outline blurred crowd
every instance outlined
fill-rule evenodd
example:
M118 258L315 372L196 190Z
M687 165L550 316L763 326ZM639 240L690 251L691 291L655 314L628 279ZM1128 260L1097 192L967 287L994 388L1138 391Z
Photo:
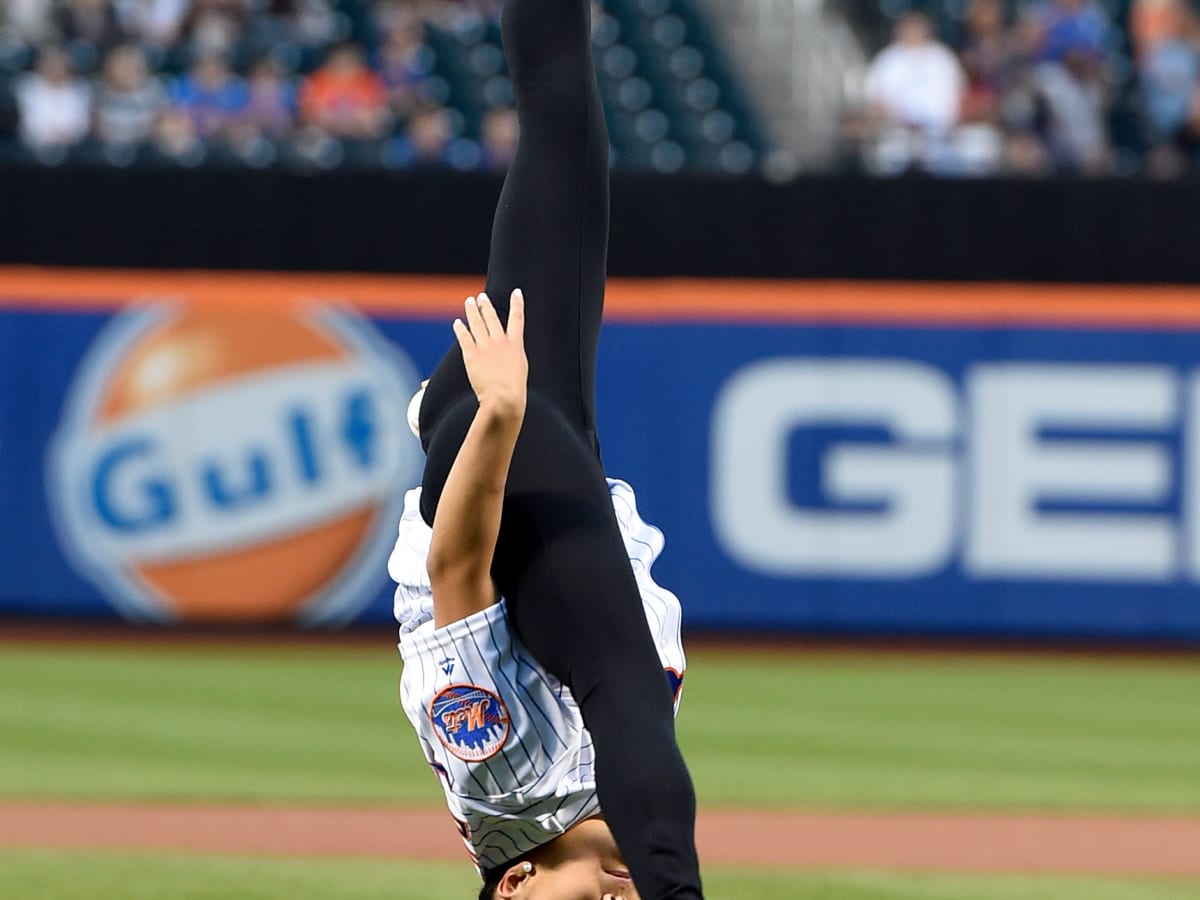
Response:
M1165 178L1197 167L1200 145L1200 21L1188 0L1038 0L1017 4L996 0L969 0L952 43L944 42L933 19L915 8L897 16L891 42L870 62L862 100L845 119L846 154L874 173L891 174L917 169L939 174L1042 174L1067 171L1093 175L1142 171Z
M120 165L155 159L188 165L225 158L257 167L284 160L323 168L357 162L399 168L433 165L468 170L504 170L515 148L518 127L494 34L501 0L3 0L0 10L0 138L50 164L71 155ZM843 116L844 159L874 174L895 174L915 170L951 175L1147 172L1164 178L1200 169L1200 19L1190 0L963 0L953 3L879 0L895 17L891 39L870 62L862 89ZM685 99L713 82L695 78L697 50L660 36L661 25L681 21L662 14L669 4L652 3L655 39L668 51ZM438 35L452 41L487 89L465 105L439 69ZM602 59L607 70L629 77L631 49L612 45ZM616 86L622 103L641 80L627 77ZM636 131L658 114L641 112Z
M502 93L472 122L447 103L448 87L436 74L426 32L436 27L452 32L488 27L498 16L499 0L410 0L378 3L367 0L5 0L0 8L0 75L7 71L8 115L0 114L0 137L6 130L43 162L85 149L117 165L153 156L188 165L223 155L249 165L269 165L284 155L320 166L340 165L349 154L392 167L447 165L460 169L503 169L514 151L518 128L510 96Z

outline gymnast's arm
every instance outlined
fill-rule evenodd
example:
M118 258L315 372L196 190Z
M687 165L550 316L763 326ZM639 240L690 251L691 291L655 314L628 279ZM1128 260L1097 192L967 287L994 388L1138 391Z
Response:
M524 306L520 291L513 291L507 332L486 294L465 301L466 322L455 320L454 329L479 407L447 477L435 516L427 564L434 606L434 625L440 628L484 610L498 600L490 572L499 530L508 470L525 413L528 365L523 346Z

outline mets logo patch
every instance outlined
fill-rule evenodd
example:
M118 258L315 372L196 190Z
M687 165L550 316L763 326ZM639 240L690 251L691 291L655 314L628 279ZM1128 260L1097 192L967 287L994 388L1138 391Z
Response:
M480 762L497 754L505 744L510 730L510 715L503 701L493 693L483 688L468 684L456 684L445 688L435 696L430 706L430 718L439 739L449 752L459 759L468 762Z

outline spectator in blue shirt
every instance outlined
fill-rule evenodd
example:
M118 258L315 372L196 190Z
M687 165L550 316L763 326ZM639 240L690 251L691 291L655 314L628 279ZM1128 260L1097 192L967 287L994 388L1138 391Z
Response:
M1038 62L1066 62L1077 57L1088 57L1098 61L1103 59L1107 52L1110 27L1110 23L1105 12L1094 0L1050 0L1039 9L1038 17L1043 33L1038 55Z
M187 112L198 135L207 139L223 137L231 125L235 123L250 103L250 96L246 85L232 73L224 59L217 55L205 55L200 57L189 72L174 82L170 91L172 105Z
M1200 150L1200 25L1195 14L1182 3L1170 3L1165 11L1176 14L1161 16L1153 33L1137 33L1139 48L1139 77L1151 145L1148 161L1149 173L1161 177L1181 175L1186 169L1189 156Z
M267 57L255 64L248 77L248 97L246 106L243 112L242 121L262 135L277 138L287 135L293 129L297 116L297 89L295 83L288 79L283 69L274 59Z
M1111 169L1112 151L1108 132L1107 113L1112 99L1108 80L1107 51L1110 25L1105 13L1094 0L1050 0L1032 11L1032 23L1035 30L1035 82L1047 114L1047 135L1052 156L1060 167L1101 175Z
M404 134L390 141L386 156L389 165L398 168L448 165L452 162L449 155L452 148L452 131L447 111L440 107L427 107L416 110L409 120ZM479 162L476 155L475 163Z
M387 89L393 112L400 118L407 118L419 105L420 89L431 73L434 59L433 51L425 44L425 23L416 17L403 18L397 15L392 17L391 26L377 51L376 67Z

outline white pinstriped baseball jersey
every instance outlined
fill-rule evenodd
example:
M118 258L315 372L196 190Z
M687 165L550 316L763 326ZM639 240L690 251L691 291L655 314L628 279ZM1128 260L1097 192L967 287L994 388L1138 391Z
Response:
M400 626L400 652L404 661L400 698L428 761L441 781L450 810L477 866L484 871L519 857L600 811L596 796L593 745L570 691L533 659L509 628L505 602L435 631L426 560L432 533L419 514L420 488L408 492L389 571L396 583L395 614ZM639 518L633 489L623 481L608 479L614 508L662 664L676 691L676 710L686 662L680 636L681 613L678 598L652 581L651 566L663 549L662 533Z

